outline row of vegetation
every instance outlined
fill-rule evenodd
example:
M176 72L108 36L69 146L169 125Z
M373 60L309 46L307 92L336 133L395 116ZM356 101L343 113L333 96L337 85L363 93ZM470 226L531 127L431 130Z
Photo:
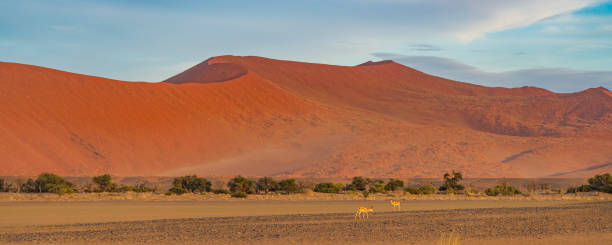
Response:
M397 179L390 179L385 182L381 179L372 179L359 176L353 177L351 182L347 184L326 182L311 185L292 179L285 179L278 181L270 177L265 177L254 180L239 176L230 179L227 185L227 189L221 188L213 189L211 182L204 178L193 175L178 177L173 180L171 188L167 190L166 195L193 193L200 193L231 194L232 197L243 198L250 194L266 194L271 193L286 194L301 193L309 190L322 193L362 193L364 197L374 193L386 193L402 190L407 193L418 195L426 195L440 193L450 194L474 192L466 189L462 184L463 176L460 172L454 172L443 175L443 184L437 188L430 184L410 187L404 187L404 182ZM43 173L35 179L24 180L8 183L0 177L0 192L51 193L62 194L80 192L149 192L157 191L148 186L148 182L142 182L135 185L122 185L112 182L112 178L109 174L93 177L90 184L83 188L77 188L70 182L59 176L49 173ZM589 184L575 187L568 188L567 193L596 191L612 193L612 175L604 174L588 179ZM516 188L505 183L494 187L486 189L483 193L489 196L512 196L522 193Z
M572 187L567 189L567 193L589 192L594 191L604 192L608 193L612 193L612 176L608 173L600 175L596 175L588 180L589 185L583 185L575 187Z

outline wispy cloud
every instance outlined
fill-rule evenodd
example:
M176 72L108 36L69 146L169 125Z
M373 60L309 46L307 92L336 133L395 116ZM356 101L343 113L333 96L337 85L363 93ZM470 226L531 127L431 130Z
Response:
M433 45L425 44L414 44L409 46L409 49L415 51L440 51L443 50L439 47Z
M431 56L411 56L389 53L374 53L372 55L381 59L391 59L397 62L431 74L455 80L474 83L489 86L513 87L528 86L536 86L558 92L573 92L583 90L589 88L602 86L612 90L612 71L595 71L579 70L560 68L548 68L526 69L517 70L502 72L490 72L484 71L476 67L461 63L455 60L441 57Z

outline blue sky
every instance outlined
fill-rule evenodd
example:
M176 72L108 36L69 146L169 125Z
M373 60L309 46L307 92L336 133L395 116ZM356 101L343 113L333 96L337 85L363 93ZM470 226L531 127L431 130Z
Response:
M132 81L161 81L209 57L226 54L263 56L273 58L343 65L354 65L369 60L391 59L426 72L453 79L486 85L511 87L533 85L559 92L569 92L600 86L612 89L612 2L593 0L519 0L515 1L431 0L397 0L209 1L119 1L47 0L33 1L5 0L0 2L0 60L45 66L74 72Z

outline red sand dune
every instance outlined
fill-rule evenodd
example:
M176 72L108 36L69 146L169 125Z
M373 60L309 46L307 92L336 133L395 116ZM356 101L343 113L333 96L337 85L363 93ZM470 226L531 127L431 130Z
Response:
M560 94L533 87L509 88L493 88L453 81L429 75L391 61L369 62L353 67L283 61L257 57L220 56L209 59L161 83L126 82L13 63L0 63L0 171L0 175L35 175L45 170L64 175L93 175L105 173L126 176L146 176L196 174L207 176L229 176L237 174L252 176L341 177L359 175L382 177L436 177L449 170L460 170L470 177L583 177L612 170L612 93L604 88L595 88L576 93Z

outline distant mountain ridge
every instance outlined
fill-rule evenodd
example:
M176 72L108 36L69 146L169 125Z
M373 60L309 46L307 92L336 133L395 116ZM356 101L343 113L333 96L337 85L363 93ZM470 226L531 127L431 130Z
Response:
M451 169L460 170L470 177L580 177L611 170L612 154L612 92L602 87L562 94L535 87L507 88L486 87L432 76L391 61L367 62L357 66L340 66L277 60L252 56L221 56L211 58L161 83L125 82L12 63L0 63L0 153L7 158L0 166L0 175L33 175L45 170L65 175L91 175L105 173L120 175L173 175L195 173L206 176L231 176L237 174L252 176L272 175L302 177L347 177L358 175L377 177L433 177Z

